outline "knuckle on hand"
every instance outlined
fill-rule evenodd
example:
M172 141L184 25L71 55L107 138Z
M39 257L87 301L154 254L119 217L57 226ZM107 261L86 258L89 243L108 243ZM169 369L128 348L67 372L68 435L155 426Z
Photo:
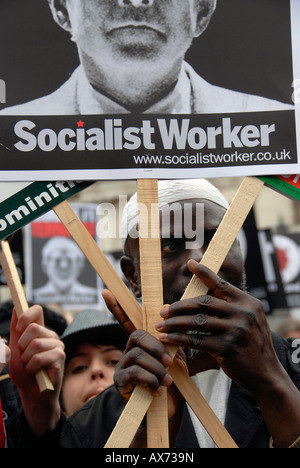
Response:
M129 358L129 362L132 364L139 363L144 355L145 354L143 350L141 348L137 347L130 352L128 356Z
M213 297L209 295L203 295L198 298L198 303L200 307L206 306L210 306L213 302Z
M202 327L207 324L208 319L207 316L206 316L202 314L198 314L194 316L194 323L196 328L201 327Z
M146 341L148 336L146 331L141 330L135 330L130 336L129 341L130 339L130 346L133 348L138 347L143 348L143 346Z
M216 285L215 290L218 290L224 292L228 290L231 286L229 283L220 277L218 276L216 281Z
M43 363L42 358L39 354L34 354L29 362L29 364L32 369L36 369L42 367Z
M204 341L205 337L205 335L199 332L195 333L192 333L187 335L188 339L188 346L190 349L194 349L196 350L200 349Z

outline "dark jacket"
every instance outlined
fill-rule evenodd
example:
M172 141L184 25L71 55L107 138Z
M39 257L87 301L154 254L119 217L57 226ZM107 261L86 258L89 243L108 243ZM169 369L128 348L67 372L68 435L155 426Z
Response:
M23 438L16 441L16 446L23 447L51 447L74 448L99 448L104 447L116 424L124 407L118 392L114 387L110 387L88 403L67 420L63 415L56 430L44 437L37 439L31 436L24 417L21 418L20 425ZM264 421L263 416L251 393L232 383L229 398L225 424L226 428L236 443L241 448L268 448L270 444L270 434ZM300 391L300 364L294 363L292 357L295 350L292 346L292 340L286 340L274 334L273 341L275 350L282 365L296 386ZM191 420L186 410L185 412L182 425L176 444L176 448L199 448Z

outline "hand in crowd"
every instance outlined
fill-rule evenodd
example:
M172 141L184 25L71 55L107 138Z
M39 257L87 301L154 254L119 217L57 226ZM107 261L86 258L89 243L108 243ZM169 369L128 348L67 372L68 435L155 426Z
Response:
M160 343L166 345L174 345L179 347L199 350L192 361L193 365L192 374L209 369L221 367L227 375L241 386L253 393L262 412L277 447L287 447L296 440L299 434L300 416L300 397L298 391L281 365L274 350L270 331L261 302L240 289L223 280L205 267L194 261L189 261L189 269L208 287L208 294L191 299L183 300L164 307L161 312L164 321L158 323L157 329L160 333ZM171 382L166 369L170 364L164 347L160 347L159 342L144 331L132 333L124 354L116 370L115 383L124 399L128 399L133 389L132 383L146 385L154 395L161 384L170 386ZM120 311L118 305L111 308ZM176 411L176 399L174 401Z
M55 426L60 416L59 398L63 376L65 358L64 345L55 332L51 331L44 327L43 314L43 309L36 305L31 307L18 318L14 309L11 325L10 342L11 356L10 369L11 378L18 387L20 392L24 409L28 422L36 434L40 435ZM54 387L54 391L50 392L41 393L36 382L35 374L42 369L45 369Z
M231 379L235 381L240 385L255 393L257 384L267 383L281 368L274 350L270 331L261 302L247 293L225 281L205 267L194 261L189 261L189 269L208 287L208 294L190 299L186 299L164 307L161 314L164 320L157 325L157 329L161 334L160 338L161 342L167 345L174 345L201 351L200 357L203 361L203 353L210 355Z
M110 291L106 290L102 293L107 306L117 319L120 324L129 335L128 343L119 363L116 367L114 379L115 385L125 402L128 401L136 385L141 386L149 390L154 397L160 396L162 390L162 386L168 388L168 402L169 422L173 432L173 427L181 422L184 400L174 384L171 377L168 373L168 369L171 365L173 360L166 350L164 345L146 331L142 330L136 330L127 316ZM185 358L183 351L179 349L176 355L176 359L180 362L180 366L188 373Z

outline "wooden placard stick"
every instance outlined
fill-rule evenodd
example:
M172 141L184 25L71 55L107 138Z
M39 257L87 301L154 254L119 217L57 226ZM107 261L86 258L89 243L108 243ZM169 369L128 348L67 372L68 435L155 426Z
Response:
M99 275L108 286L137 329L143 329L142 309L123 282L117 274L83 224L74 212L66 200L53 209L59 218ZM153 398L149 391L139 387L134 390L134 397L131 398L126 407L126 412L121 416L107 445L107 448L127 448L132 441L141 422L148 410ZM190 389L188 398L194 397L190 405L206 427L206 421L202 418L202 414L208 414L213 428L218 427L219 420L216 417L200 393L195 387L194 383L184 373L177 369L176 375L173 381L176 383L175 379L183 381L187 379L185 383L185 388ZM211 433L215 440L218 440L212 429ZM218 434L222 434L222 428L218 430ZM168 349L172 356L176 354ZM228 440L224 446L229 446ZM219 446L223 447L221 441Z
M107 259L97 244L73 210L67 201L65 201L53 208L55 213L71 235L72 237L108 288L113 294L123 309L128 312L128 315L136 328L142 328L142 318L143 314L142 309ZM135 401L132 409L129 403L127 406L127 414L126 425L122 427L122 421L120 422L118 431L122 434L126 434L127 440L130 440L129 446L141 422L137 423L134 405L135 406ZM152 401L152 395L144 389L137 387L135 391L136 398L144 401L148 399L149 403L145 412L142 416L143 419ZM118 447L122 446L122 442L116 441ZM167 446L167 442L165 439L162 443ZM141 416L139 411L137 418ZM157 441L153 441L154 446ZM163 406L165 411L166 405ZM157 278L161 278L161 274Z
M220 225L206 252L202 259L201 264L204 264L217 274L228 253L253 205L261 191L264 183L258 179L250 177L246 177L243 181L233 200ZM131 426L131 434L126 434L123 429L126 428L126 407L119 420L106 445L107 448L128 448L132 440L130 438L132 433L135 434L143 418L147 411L149 402L149 394L145 391L146 398L141 401L140 396L141 388L136 387L129 401L131 410L132 408L135 412L136 429ZM201 394L198 391L197 395L199 402L192 401L191 406L204 426L210 434L218 447L237 447L231 438L223 426L221 428L218 420L216 420L213 413L204 400ZM197 277L193 277L184 294L182 299L208 293L206 288ZM189 397L193 393L186 391L191 388L192 383L179 378L177 369L173 376L175 384L185 397ZM201 414L202 404L206 410ZM135 396L135 392L137 393L136 399L139 400L134 404ZM138 416L140 411L140 419Z
M156 179L141 179L137 181L137 196L139 216L139 239L140 265L142 292L143 312L143 329L147 331L155 337L159 335L155 328L155 324L159 319L159 314L163 306L163 291L162 276L161 253L159 208L158 201L158 185ZM147 413L147 448L169 448L168 410L167 393L167 389L162 386L162 394L159 398L154 398Z
M215 273L218 273L227 255L239 233L248 215L263 187L264 183L260 179L253 177L246 177L242 182L214 236L211 241L209 246L205 252L200 263L208 268ZM207 289L195 275L183 295L182 299L196 297L207 293Z
M20 280L14 260L12 254L8 241L0 241L0 261L12 299L18 318L29 308L23 288ZM35 375L38 386L41 393L53 391L54 389L53 385L48 375L45 370L41 370Z
M186 376L179 365L177 360L175 359L169 371L174 383L181 393L185 400L189 405L218 448L238 448L238 447L207 402L191 378Z

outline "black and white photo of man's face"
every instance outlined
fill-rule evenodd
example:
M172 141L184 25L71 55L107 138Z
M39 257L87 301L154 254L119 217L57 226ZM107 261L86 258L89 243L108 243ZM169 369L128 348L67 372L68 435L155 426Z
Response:
M52 11L57 22L71 34L73 40L77 45L80 59L92 84L101 91L105 90L108 95L114 97L118 88L125 86L130 95L130 83L143 91L143 87L149 89L150 83L155 81L155 88L157 93L157 83L161 83L162 91L167 85L171 86L176 80L180 72L182 61L194 38L200 35L206 28L216 5L216 0L90 0L86 1L78 0L50 0Z
M64 292L77 280L81 273L84 266L84 257L83 255L75 243L70 239L57 237L59 238L52 238L45 246L43 252L42 267L50 282L56 287L57 291Z

